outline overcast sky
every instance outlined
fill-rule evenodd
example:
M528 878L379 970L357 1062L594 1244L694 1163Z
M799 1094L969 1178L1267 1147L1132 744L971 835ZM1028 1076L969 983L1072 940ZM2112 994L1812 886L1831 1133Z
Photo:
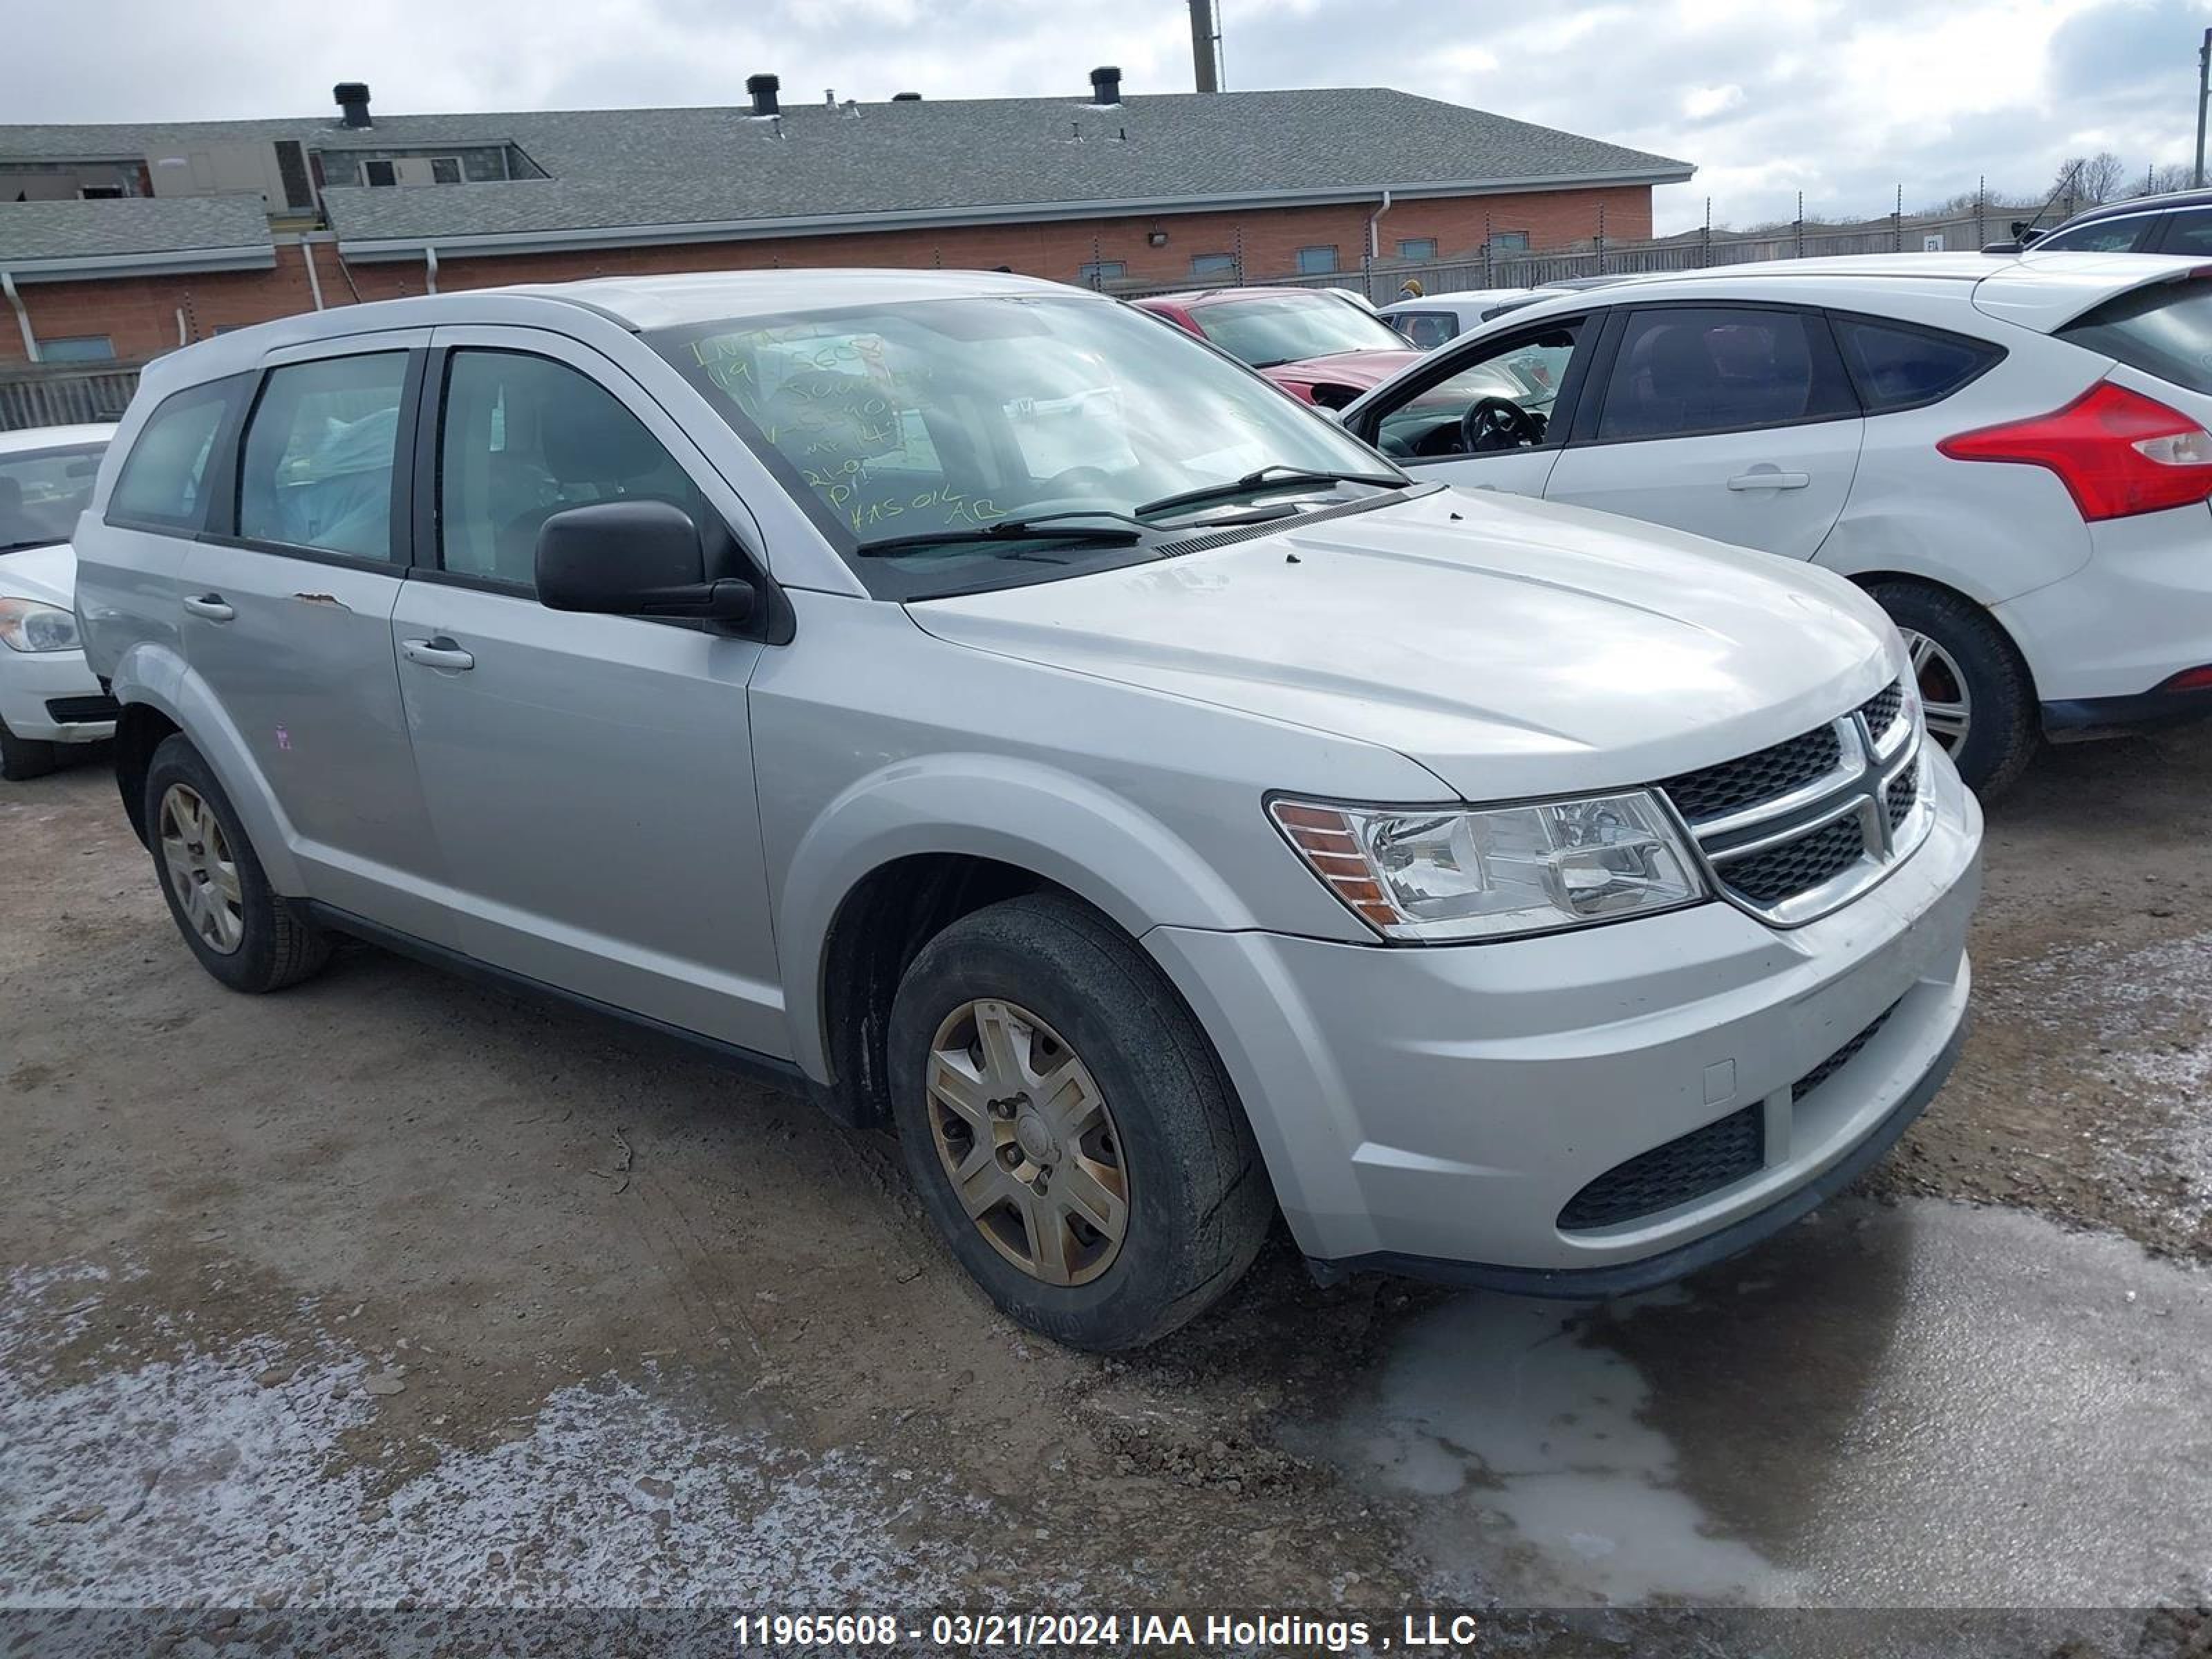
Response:
M1340 84L1390 86L1665 153L1698 164L1698 179L1657 193L1662 230L1694 225L1711 195L1717 220L1741 223L1790 216L1802 189L1808 213L1886 213L1900 182L1910 209L1976 186L2039 193L2064 155L2110 148L2136 167L2188 161L2194 143L2196 54L2212 0L1222 0L1227 86L1232 89ZM935 98L1084 92L1093 64L1118 63L1130 93L1191 88L1188 16L1182 0L356 0L315 6L247 0L0 0L0 122L181 118L318 112L337 79L369 81L379 108L405 111L738 103L749 72L777 71L787 100L818 98L823 88L871 101L909 88Z

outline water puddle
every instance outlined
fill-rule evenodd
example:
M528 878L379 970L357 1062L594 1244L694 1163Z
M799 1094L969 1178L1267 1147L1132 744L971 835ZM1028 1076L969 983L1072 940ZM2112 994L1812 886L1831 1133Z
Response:
M1455 1298L1408 1324L1369 1389L1338 1419L1301 1437L1406 1522L1433 1594L1527 1606L1625 1606L1672 1602L1871 1607L2113 1607L2202 1595L2212 1561L2212 1277L2151 1259L2124 1239L2067 1233L2031 1215L1920 1200L1899 1206L1838 1204L1751 1255L1670 1291L1594 1310L1475 1293Z

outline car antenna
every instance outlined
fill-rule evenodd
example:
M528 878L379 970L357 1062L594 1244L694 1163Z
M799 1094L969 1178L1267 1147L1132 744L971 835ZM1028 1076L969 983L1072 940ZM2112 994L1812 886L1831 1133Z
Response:
M2012 228L2013 240L2020 240L2034 229L2045 213L2048 212L2060 194L2070 187L2085 162L2077 160L2073 167L2069 168L2033 218L2024 224L2015 222Z

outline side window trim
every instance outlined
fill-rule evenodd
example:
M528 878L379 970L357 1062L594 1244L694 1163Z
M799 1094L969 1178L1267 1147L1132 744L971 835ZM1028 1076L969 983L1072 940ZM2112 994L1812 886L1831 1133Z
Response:
M252 375L252 386L229 428L226 448L210 459L210 472L219 458L225 467L211 519L198 539L308 562L405 576L413 561L413 449L398 436L412 431L418 415L428 346L392 344L366 352L331 352L326 358L292 352L266 361ZM379 559L244 535L238 530L245 435L275 374L281 369L342 356L374 355L404 349L407 361L397 411L388 523L392 544L389 557Z
M1864 404L1823 308L1790 301L1712 298L1641 302L1612 307L1604 347L1603 378L1596 382L1594 393L1577 411L1584 415L1571 436L1575 443L1594 447L1673 441L1742 433L1773 431L1866 418ZM1613 437L1599 435L1604 406L1613 391L1613 371L1626 332L1637 315L1656 312L1711 310L1779 312L1801 318L1816 381L1822 373L1849 398L1849 406L1822 413L1755 422L1738 422L1675 433L1633 434Z
M1567 436L1545 447L1556 450L1573 441L1572 422L1591 335L1598 319L1588 313L1544 319L1543 323L1490 337L1463 357L1457 355L1471 343L1462 336L1434 349L1439 362L1407 382L1404 390L1387 406L1378 403L1366 416L1354 435L1371 445L1377 443L1383 418L1486 357L1510 350L1524 341L1559 327L1579 325L1583 330L1573 350L1554 405L1550 430L1559 431L1563 419L1570 423ZM1401 465L1473 459L1464 454L1424 458L1396 458Z

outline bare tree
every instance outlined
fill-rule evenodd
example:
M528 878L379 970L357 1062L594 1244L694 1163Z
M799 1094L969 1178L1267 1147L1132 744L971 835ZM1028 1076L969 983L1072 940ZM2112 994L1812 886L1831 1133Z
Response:
M2129 167L2116 155L2107 149L2085 157L2072 157L2062 163L2051 188L2063 200L2070 199L2076 207L2100 204L2127 192L2130 181Z
M2146 169L2144 195L2161 194L2190 188L2192 181L2192 170L2187 164L2168 163L2151 166Z

